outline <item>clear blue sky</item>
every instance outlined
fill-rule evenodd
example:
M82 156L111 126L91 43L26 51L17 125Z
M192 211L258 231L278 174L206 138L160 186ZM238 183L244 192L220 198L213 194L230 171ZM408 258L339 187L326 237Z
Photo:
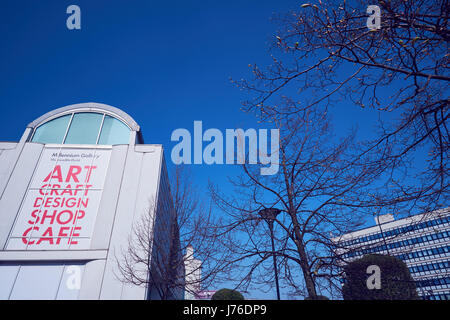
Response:
M186 128L192 132L193 120L202 120L204 128L251 128L257 126L255 119L239 110L244 94L230 83L229 78L238 79L249 76L248 63L264 65L270 62L269 47L278 27L270 20L274 14L297 8L303 2L294 0L274 1L263 0L197 1L114 1L84 0L60 1L8 0L2 2L0 9L1 46L0 55L0 105L2 112L0 131L0 141L17 141L28 123L51 109L80 102L100 102L121 108L132 116L141 125L146 143L162 143L166 150L166 159L170 160L170 150L176 143L170 141L170 134L177 128ZM194 168L200 185L206 185L208 179L224 179L230 170L234 172L230 166L198 166ZM366 122L368 117L351 105L337 113L337 130L353 125L349 120L342 124L339 119L354 119L354 123ZM76 3L81 9L81 30L67 30L66 25L66 7Z
M171 132L177 128L186 128L192 132L193 120L202 120L204 128L249 128L258 126L254 118L240 111L240 103L246 96L229 82L229 78L239 79L249 75L248 64L257 63L263 65L270 61L269 44L278 28L270 19L274 13L282 13L301 5L302 1L287 0L281 1L256 0L200 1L125 1L73 0L69 1L3 0L0 7L0 105L2 113L0 120L0 141L18 141L27 124L52 109L75 103L88 102L104 103L123 109L141 125L146 143L160 143L164 145L169 167L173 166L170 162L170 150L176 144L170 141ZM226 176L236 173L236 166L193 166L193 173L199 186L205 188L209 178L226 186ZM337 112L337 130L343 130L356 123L367 123L368 115L349 105ZM66 8L74 3L81 8L81 30L70 31L66 27Z
M162 143L165 147L167 160L174 143L170 141L171 132L178 127L192 130L194 120L202 120L205 128L217 128L256 127L254 118L239 111L240 102L245 96L228 81L231 76L236 80L249 74L248 63L268 63L268 43L275 33L274 25L270 20L273 14L295 8L299 2L290 0L281 3L267 0L235 1L54 1L3 1L0 10L1 41L0 60L0 104L2 111L0 141L15 141L20 138L27 124L49 110L70 104L90 101L105 103L123 109L141 125L146 143ZM66 27L66 8L73 3L81 8L81 30L70 31ZM224 168L205 168L209 173L199 172L200 182L205 184L208 177L215 174L222 175Z

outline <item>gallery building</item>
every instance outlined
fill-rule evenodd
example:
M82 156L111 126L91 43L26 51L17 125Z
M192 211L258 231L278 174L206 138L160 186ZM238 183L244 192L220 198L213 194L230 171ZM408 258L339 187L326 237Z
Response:
M397 220L391 214L379 216L375 219L376 225L339 236L333 239L337 248L335 253L344 261L350 262L360 258L367 254L382 254L394 256L405 262L416 285L418 294L424 300L450 300L450 207Z
M99 103L82 103L64 107L48 112L28 125L19 142L0 142L0 299L159 299L157 284L150 280L141 285L133 285L123 280L119 269L122 252L127 250L134 226L142 219L143 215L149 215L152 240L148 256L148 266L139 271L145 274L156 273L161 269L152 262L155 257L173 257L173 247L179 247L179 239L172 239L177 227L162 145L144 144L139 125L127 114L120 109ZM171 299L182 299L184 295L183 287L171 291ZM183 259L180 253L176 259Z

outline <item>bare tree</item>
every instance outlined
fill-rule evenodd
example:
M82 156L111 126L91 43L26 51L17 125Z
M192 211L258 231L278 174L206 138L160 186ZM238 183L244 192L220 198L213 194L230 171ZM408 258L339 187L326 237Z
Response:
M385 184L390 190L391 198L382 200L394 206L396 211L410 212L414 204L421 213L448 205L449 111L449 51L448 43L450 36L448 25L450 6L448 0L402 0L366 2L361 0L327 1L318 0L303 4L288 15L277 17L281 28L276 36L274 46L277 50L271 65L264 69L252 64L253 79L236 82L240 88L247 89L252 97L244 103L245 110L255 112L263 119L295 115L319 106L334 106L340 101L353 102L356 107L378 109L381 120L376 138L366 144L366 152L376 151L379 155L379 161L384 163L386 170ZM367 10L369 4L377 4L380 9L380 28L368 28L366 24L370 14ZM425 169L419 171L415 157L424 157ZM396 120L392 120L394 113Z
M369 153L361 156L353 133L343 139L336 139L331 131L326 109L312 108L297 113L293 116L278 118L274 116L270 119L280 131L280 173L272 176L259 175L259 166L242 165L244 172L239 178L232 180L237 192L233 195L225 194L212 184L210 190L217 205L229 215L228 223L223 225L221 242L234 256L235 270L241 270L240 283L244 287L253 284L273 285L274 279L274 267L271 261L271 256L276 255L282 286L289 288L293 296L309 296L315 298L319 293L338 296L340 288L335 281L340 272L331 249L334 245L330 240L330 233L340 234L352 231L363 223L368 215L372 215L374 207L371 201L372 192L377 192L373 185L382 174L384 169L380 163L372 160L373 154ZM281 212L270 221L261 215L259 211L266 208L276 208ZM274 226L272 235L266 222L273 222ZM272 251L269 240L272 236L276 249Z
M156 297L163 299L173 299L179 297L178 292L188 290L192 294L198 294L197 289L209 288L222 270L221 264L227 254L217 246L217 240L215 236L215 220L211 215L211 208L206 206L193 186L191 177L182 166L175 169L170 198L174 200L162 203L161 199L150 201L148 210L134 226L132 233L129 238L128 245L117 259L117 263L120 273L119 277L123 282L141 286L147 286L152 290L157 293ZM185 254L186 250L190 246L195 247L196 257L203 262L185 269L185 265L190 263L193 257ZM155 214L158 210L170 211L172 213ZM167 218L172 216L173 220Z
M307 295L314 297L326 279L330 280L340 272L328 232L347 233L364 221L364 216L392 212L409 214L415 211L425 212L444 207L448 201L448 147L449 143L448 50L449 31L447 26L450 7L447 1L379 1L381 28L369 28L366 24L369 18L366 1L319 2L306 3L290 14L278 18L281 28L275 38L276 55L271 65L262 69L252 64L253 79L236 82L237 86L248 91L252 98L243 103L245 110L256 114L261 120L274 123L281 131L280 163L281 173L273 177L258 176L250 167L244 166L244 176L234 182L240 190L240 198L222 195L216 188L211 188L217 204L230 215L230 224L224 227L224 235L234 231L240 234L227 243L234 250L237 261L248 260L247 273L242 282L247 284L258 278L263 284L271 281L272 267L266 262L272 254L278 255L284 284L298 290L298 271L302 273ZM380 116L379 130L371 141L355 141L353 135L336 144L333 140L324 138L329 129L325 111L343 101L353 103L356 107L376 109ZM256 222L261 220L257 213L263 208L279 207L282 213L273 221L277 230L273 236L278 248L273 252L267 245L267 232ZM419 153L425 156L426 165L420 170L415 158ZM332 282L321 289L333 288Z

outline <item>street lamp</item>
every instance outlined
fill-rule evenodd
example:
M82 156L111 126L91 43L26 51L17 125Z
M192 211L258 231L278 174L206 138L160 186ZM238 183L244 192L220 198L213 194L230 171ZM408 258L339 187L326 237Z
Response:
M272 250L273 262L274 266L275 278L277 297L277 300L280 300L280 294L278 276L274 243L273 227L274 221L279 213L281 212L281 210L274 208L267 208L260 210L258 213L261 217L263 219L267 222L269 227Z

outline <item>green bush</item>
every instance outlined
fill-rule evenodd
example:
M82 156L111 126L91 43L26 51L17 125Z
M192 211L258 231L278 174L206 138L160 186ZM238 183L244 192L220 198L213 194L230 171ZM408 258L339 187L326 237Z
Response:
M235 290L225 288L217 291L211 298L211 300L245 300L242 294L239 292Z
M343 296L344 300L417 300L418 298L415 284L405 263L399 259L391 256L373 254L375 255L367 255L360 259L354 261L345 266L344 270L345 274L345 283L343 287ZM367 280L372 275L367 273L367 268L371 265L377 265L380 269L381 289L369 289L367 286Z

